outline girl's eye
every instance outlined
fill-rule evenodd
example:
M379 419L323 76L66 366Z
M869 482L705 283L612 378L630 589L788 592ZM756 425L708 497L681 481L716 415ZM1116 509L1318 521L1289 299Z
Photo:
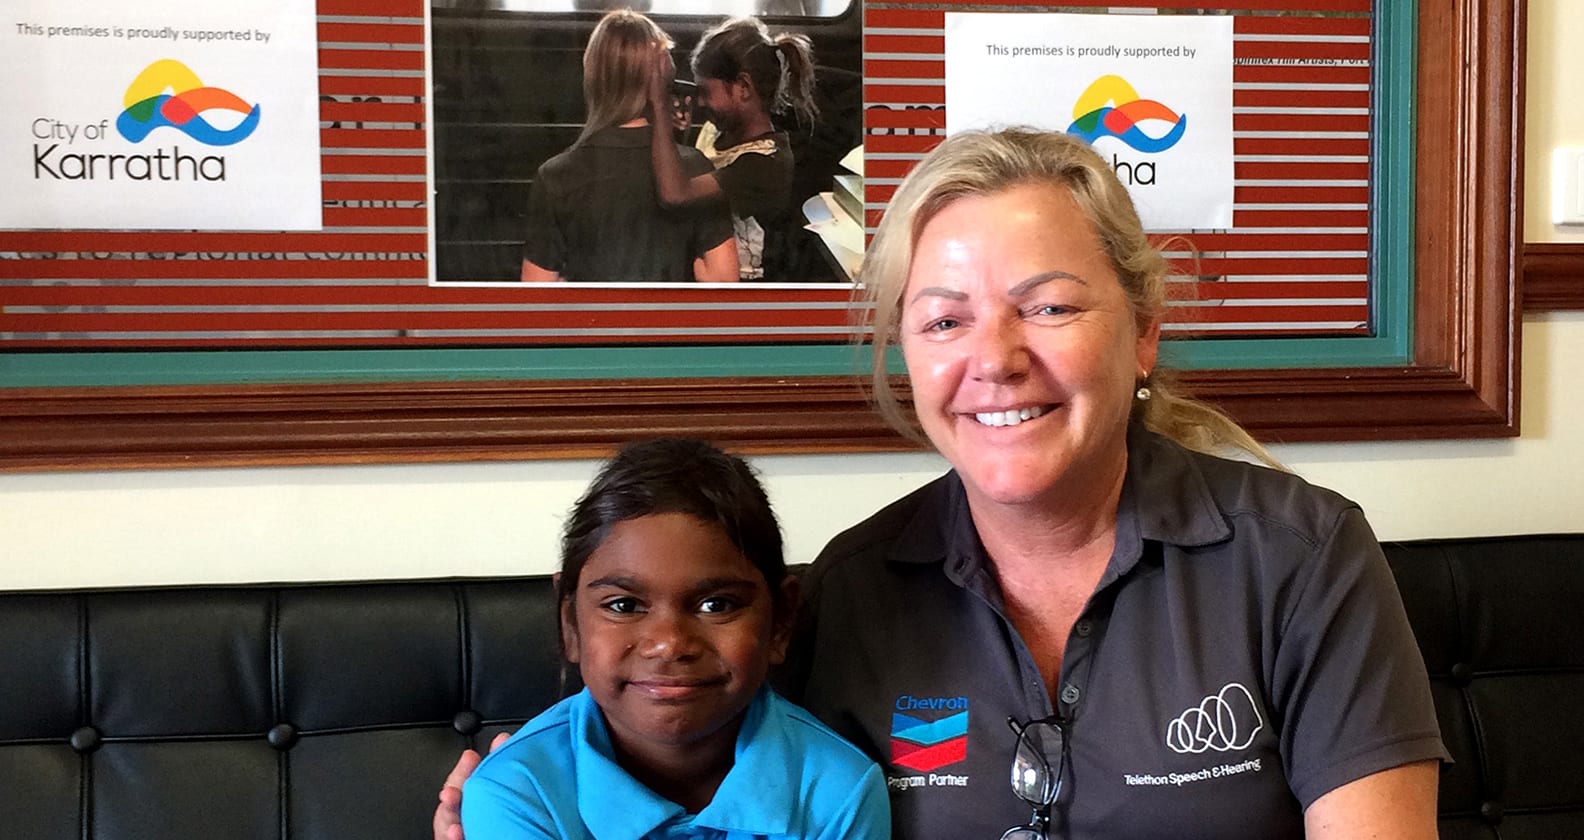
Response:
M637 598L627 597L617 597L606 600L600 604L601 608L612 613L623 614L630 614L637 613L641 607Z
M701 601L699 605L699 611L705 613L725 613L737 608L739 604L736 599L725 596L712 596Z

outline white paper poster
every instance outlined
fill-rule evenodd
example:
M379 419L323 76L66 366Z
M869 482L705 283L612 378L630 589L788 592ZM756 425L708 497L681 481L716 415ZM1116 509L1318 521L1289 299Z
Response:
M322 227L316 14L314 0L161 0L131 4L109 0L12 0L0 25L0 65L7 81L0 88L0 228L242 230L318 230Z
M945 28L947 132L1018 125L1065 131L1084 137L1112 166L1131 193L1146 230L1230 229L1233 206L1232 76L1232 18L1227 16L1059 14L1043 13L947 13Z

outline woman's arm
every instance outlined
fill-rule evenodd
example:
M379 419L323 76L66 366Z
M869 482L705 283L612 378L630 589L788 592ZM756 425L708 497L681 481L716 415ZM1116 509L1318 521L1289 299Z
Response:
M704 173L689 179L684 175L680 156L668 128L672 122L672 99L670 89L676 68L668 50L664 46L657 48L651 74L649 91L652 163L658 198L663 205L676 206L700 200L721 196L722 192L713 173Z
M461 819L462 786L477 767L482 759L477 750L464 750L445 780L439 794L439 801L433 819L434 840L464 840ZM501 732L493 738L490 747L491 752L509 737L509 733Z
M1421 761L1378 772L1343 785L1317 798L1305 812L1306 837L1310 840L1434 840L1437 836L1436 817L1439 765L1437 761Z
M739 263L735 236L727 239L701 256L695 259L694 266L695 279L699 282L739 282L740 278Z
M524 282L561 282L563 278L556 271L543 268L524 258L522 265L520 280Z

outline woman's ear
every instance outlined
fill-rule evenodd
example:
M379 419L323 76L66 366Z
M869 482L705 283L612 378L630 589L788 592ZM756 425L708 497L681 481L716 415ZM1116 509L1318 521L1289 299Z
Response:
M796 621L796 616L800 606L801 593L800 580L794 574L788 574L781 584L781 605L774 611L770 655L769 660L771 665L778 666L784 663Z

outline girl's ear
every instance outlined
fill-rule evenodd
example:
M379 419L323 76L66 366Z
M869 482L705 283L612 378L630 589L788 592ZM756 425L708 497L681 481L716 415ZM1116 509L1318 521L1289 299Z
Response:
M578 632L575 617L575 597L561 598L559 594L560 573L555 573L552 579L552 585L557 593L560 637L561 646L564 657L571 663L578 663L579 655Z
M801 591L800 580L794 575L790 574L781 582L782 606L774 612L769 662L773 666L779 666L785 662L787 652L796 623L795 619L800 606Z
M731 84L732 97L739 102L747 102L756 96L752 77L746 71L738 74Z

